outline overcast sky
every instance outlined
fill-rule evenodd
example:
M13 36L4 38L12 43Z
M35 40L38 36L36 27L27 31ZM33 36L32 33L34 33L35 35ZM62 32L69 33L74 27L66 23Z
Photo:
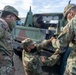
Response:
M30 6L31 6L33 14L40 13L45 13L58 12L63 12L64 7L67 5L69 0L0 0L0 10L1 10L5 7L3 6L9 5L14 6L19 12L19 16L22 17L26 17L27 12L29 11ZM76 0L71 0L71 3L75 3L76 5Z

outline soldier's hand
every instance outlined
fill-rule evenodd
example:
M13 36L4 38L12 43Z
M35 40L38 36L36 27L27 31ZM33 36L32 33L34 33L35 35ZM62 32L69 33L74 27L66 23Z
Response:
M45 57L43 56L41 56L41 62L45 63L43 62L45 62Z
M58 55L62 52L61 51L60 49L56 49L56 52L55 50L54 55Z
M51 43L53 39L54 39L56 38L52 37L51 36L50 41Z

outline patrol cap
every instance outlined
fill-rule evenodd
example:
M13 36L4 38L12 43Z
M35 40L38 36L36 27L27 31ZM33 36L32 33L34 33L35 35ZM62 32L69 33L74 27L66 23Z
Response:
M28 38L24 40L23 39L22 44L24 48L32 44L35 44L35 42L34 42L29 38Z
M6 6L5 6L3 11L7 11L13 13L17 18L17 20L21 20L20 19L18 16L18 11L13 7L8 5Z
M63 15L65 16L63 17L66 17L68 13L72 8L76 6L75 4L68 4L64 9Z

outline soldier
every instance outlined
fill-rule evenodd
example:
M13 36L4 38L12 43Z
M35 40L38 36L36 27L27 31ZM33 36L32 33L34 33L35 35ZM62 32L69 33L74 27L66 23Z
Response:
M14 70L13 57L13 40L12 33L11 33L14 27L15 27L16 21L17 20L21 19L18 17L18 11L13 7L8 5L6 6L5 6L2 12L0 20L0 75L14 75Z
M31 39L28 38L22 41L24 51L23 49L22 58L22 59L24 67L25 74L28 75L44 75L42 74L46 75L47 75L47 74L43 72L41 66L44 65L45 65L49 66L47 65L52 66L55 64L56 64L56 63L59 58L59 54L54 54L50 57L47 57L41 56L38 54L37 53L45 47L48 47L46 46L51 45L51 40L53 39L43 41L43 42L39 44L35 44Z
M54 38L52 41L52 43L53 47L54 47L61 51L61 49L67 47L70 43L71 42L72 42L72 46L71 44L72 49L70 53L69 57L67 61L67 64L66 69L64 75L76 75L76 25L75 27L76 23L76 5L74 4L69 4L65 7L64 12L65 13L63 13L65 18L68 20L68 24L65 26L63 30L59 35L57 39Z

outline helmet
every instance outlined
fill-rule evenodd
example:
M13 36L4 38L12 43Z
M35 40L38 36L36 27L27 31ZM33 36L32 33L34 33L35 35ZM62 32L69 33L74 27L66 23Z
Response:
M68 12L71 11L69 10L76 6L75 4L68 4L64 9L63 15L65 16L63 17L66 17Z

